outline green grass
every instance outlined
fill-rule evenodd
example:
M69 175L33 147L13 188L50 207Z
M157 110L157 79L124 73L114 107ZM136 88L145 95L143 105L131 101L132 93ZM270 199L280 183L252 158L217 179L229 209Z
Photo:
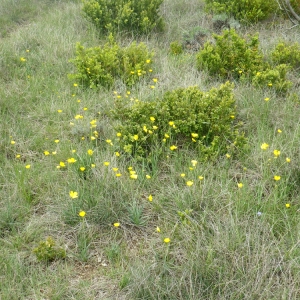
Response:
M249 146L235 157L220 156L217 160L200 163L200 156L194 151L180 149L150 165L114 155L118 150L114 122L107 113L113 108L115 97L114 90L124 97L128 88L120 81L111 89L91 90L73 86L67 75L75 71L69 60L75 57L75 43L80 42L87 47L94 47L102 43L95 30L81 15L81 1L44 1L2 1L0 7L0 164L0 300L13 299L264 299L300 299L299 211L300 207L299 154L300 127L299 120L299 88L295 84L284 99L267 89L257 89L249 84L236 82L234 90L238 114L235 118L241 122ZM130 89L130 96L143 100L161 96L168 90L197 85L203 90L219 86L221 82L196 69L195 53L187 51L177 57L169 54L169 44L175 40L182 40L184 34L199 26L212 32L211 17L204 14L203 1L165 0L161 8L166 24L165 32L138 38L155 52L153 78L159 78L154 90L152 78L146 79ZM268 54L284 34L285 39L299 42L299 26L287 31L290 24L281 18L277 23L258 24L249 28L241 28L241 32L259 32L263 52ZM50 236L55 240L57 246L66 250L67 259L40 263L32 251ZM125 45L132 41L128 36L117 36L117 41ZM136 171L137 179L130 179L129 167ZM98 130L98 138L94 141L89 138L94 130ZM69 191L78 191L78 198L71 199ZM90 121L97 119L97 127L90 130ZM280 150L280 155L274 159L273 150ZM83 219L77 214L82 210L87 213ZM66 162L71 156L77 161L73 164ZM260 149L263 143L270 145L267 150ZM297 78L297 74L290 72L291 81ZM199 161L193 170L191 160ZM106 142L107 138L113 140L113 147ZM185 185L188 180L195 182L192 186ZM57 168L63 161L67 167ZM79 113L84 119L74 119ZM274 176L281 176L280 181L275 181ZM170 243L165 243L164 238L170 238Z

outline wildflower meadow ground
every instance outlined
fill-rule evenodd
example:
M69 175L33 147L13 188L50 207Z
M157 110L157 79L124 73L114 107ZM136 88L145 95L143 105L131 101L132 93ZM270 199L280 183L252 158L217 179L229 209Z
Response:
M116 79L111 88L85 88L80 81L74 83L67 75L75 72L71 59L75 58L77 41L88 48L103 45L107 40L83 17L81 0L50 1L46 0L21 1L1 0L0 7L0 166L0 299L195 299L300 299L300 163L299 85L294 84L285 95L278 94L271 86L255 87L247 81L232 81L236 113L227 117L245 134L246 144L236 153L228 146L228 152L221 152L212 159L207 159L192 146L203 138L194 130L189 133L188 147L182 143L180 133L176 141L172 135L181 125L174 119L166 119L163 125L166 130L159 138L164 151L155 150L151 152L151 161L128 155L126 148L120 146L124 133L117 130L122 122L110 116L118 101L133 103L160 100L167 91L194 86L205 92L224 83L220 78L214 78L196 68L196 52L187 48L177 55L170 52L170 43L178 40L184 45L186 36L199 28L207 32L207 40L213 40L213 16L204 10L204 0L164 0L159 11L164 19L164 30L134 37L139 42L143 42L155 55L144 63L152 68L134 85L129 87L120 79ZM262 52L268 54L280 40L300 42L299 26L294 27L282 16L277 16L264 22L239 28L240 34L259 33ZM150 114L147 118L148 125L131 135L130 145L142 145L144 136L155 136L160 129L156 115ZM121 32L113 37L122 46L132 42L133 36ZM295 82L296 73L290 73L290 81Z

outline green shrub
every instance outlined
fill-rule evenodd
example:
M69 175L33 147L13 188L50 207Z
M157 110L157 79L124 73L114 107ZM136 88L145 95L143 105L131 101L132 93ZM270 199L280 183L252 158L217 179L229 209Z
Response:
M155 28L162 29L163 25L162 19L159 15L159 7L164 0L89 0L83 0L83 11L86 18L94 24L101 33L113 32L113 33L124 30L129 31L133 31L137 33L148 33Z
M244 23L250 23L259 21L264 19L268 17L274 10L278 6L276 0L213 0L215 1L209 0L205 0L207 9L212 11L216 13L225 13Z
M153 156L159 156L168 152L178 150L183 147L191 147L200 151L203 160L214 157L229 151L228 147L232 147L237 149L245 143L245 139L242 134L238 131L233 118L236 114L235 102L232 90L233 86L228 82L219 88L214 88L207 92L200 91L198 87L181 88L168 92L160 99L154 101L148 102L139 101L132 104L117 100L112 115L120 121L120 125L116 127L118 133L120 146L123 151L139 159L147 157L150 161Z
M287 93L288 89L291 87L292 83L286 79L286 75L289 68L289 66L284 64L280 64L282 65L279 65L274 68L270 68L263 71L259 72L254 76L252 81L255 86L264 87L271 87L275 88L276 92L280 94L284 94Z
M111 87L117 78L121 79L129 86L133 85L149 72L152 61L153 53L149 52L145 44L141 43L137 45L134 41L130 46L123 48L111 40L102 47L86 48L79 43L76 46L76 58L71 60L75 65L77 69L77 73L68 75L71 80L79 81L83 85L93 88L100 86Z
M263 68L263 57L261 52L258 48L259 44L258 35L251 36L250 41L247 41L238 35L234 29L229 30L224 30L221 35L214 34L215 43L209 42L205 43L204 47L197 53L197 61L198 69L203 69L209 72L210 75L216 75L225 78L251 77Z
M183 47L181 43L177 41L174 41L170 43L170 53L174 55L177 55L183 53Z
M274 64L287 64L294 68L296 68L300 67L300 44L298 43L288 44L284 42L280 42L280 43L276 45L275 49L273 50L271 54L271 58Z
M52 237L48 237L46 241L42 241L38 244L40 245L34 249L33 250L38 260L41 261L50 262L57 259L62 259L66 257L66 251L62 248L56 247L56 244Z

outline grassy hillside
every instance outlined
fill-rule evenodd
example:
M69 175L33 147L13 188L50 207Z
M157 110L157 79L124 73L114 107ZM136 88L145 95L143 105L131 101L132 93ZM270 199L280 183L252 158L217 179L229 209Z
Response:
M206 33L205 39L213 40L213 16L205 13L203 0L165 0L160 9L165 21L164 31L137 38L139 42L143 42L155 53L152 74L129 89L119 79L112 88L88 89L68 79L68 74L76 72L71 60L75 55L76 41L87 47L102 45L107 41L81 14L82 3L78 0L2 1L0 5L0 251L0 299L206 299L300 299L300 267L299 228L300 195L299 142L300 138L298 70L289 73L289 79L294 83L285 97L268 88L257 88L247 82L233 82L237 113L234 117L247 137L247 146L236 155L221 155L217 159L202 162L200 152L184 147L166 153L163 158L149 164L130 158L119 150L115 127L118 122L109 113L114 107L116 99L151 100L163 97L164 93L182 87L197 86L204 92L221 85L222 81L209 77L207 73L196 69L196 53L188 45L181 55L170 54L170 43L177 40L181 43L200 28ZM238 32L242 34L259 32L260 45L264 54L268 55L279 41L300 42L299 26L291 28L289 21L277 17L249 27L239 27ZM59 249L66 254L66 258L58 258L51 262L39 261L33 250L44 245L44 251ZM134 41L132 36L118 35L115 40L125 46ZM53 237L56 247L50 246L48 237Z

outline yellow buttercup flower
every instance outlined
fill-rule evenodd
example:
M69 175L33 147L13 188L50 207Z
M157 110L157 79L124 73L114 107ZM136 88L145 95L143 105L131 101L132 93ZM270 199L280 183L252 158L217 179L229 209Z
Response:
M266 143L263 143L261 146L262 151L263 150L267 150L269 147L270 146Z
M170 150L174 151L175 150L177 149L177 146L173 145L171 147L170 145Z
M85 218L86 212L84 211L80 211L78 214L79 216L83 218L84 216Z
M243 183L239 183L237 184L238 188L242 188L243 187Z
M192 160L191 162L193 167L195 167L196 166L198 162L196 160Z
M72 158L67 159L67 162L70 163L75 163L77 160L72 157Z
M152 195L150 195L149 194L148 199L151 203L153 200L153 199Z
M73 199L78 198L78 192L74 191L70 191L69 194L69 196Z
M164 243L170 243L171 239L170 241L170 238L166 237L168 238L164 238Z
M187 181L186 184L188 186L192 186L194 182L192 181Z
M273 153L275 157L278 157L280 155L280 151L278 150L274 150Z
M282 178L280 176L276 175L275 174L274 179L276 181L278 181Z
M121 224L117 222L113 224L115 228L116 227L119 227L120 225Z
M87 154L91 156L92 154L93 156L93 152L94 153L92 149L88 149Z

